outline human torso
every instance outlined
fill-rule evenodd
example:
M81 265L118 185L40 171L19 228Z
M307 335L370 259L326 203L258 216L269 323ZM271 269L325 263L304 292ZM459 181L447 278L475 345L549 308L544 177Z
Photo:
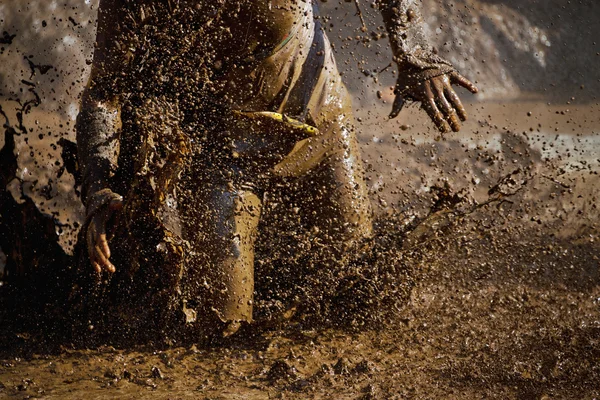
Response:
M127 11L114 14L118 17L114 25L124 27L123 32L136 31L136 34L143 35L144 28L155 26L181 24L182 28L169 32L170 35L191 38L193 34L194 45L203 50L211 52L215 61L226 59L247 59L253 56L266 55L269 50L273 50L293 32L298 30L298 24L306 24L305 18L311 5L311 0L138 0L105 0L106 4L113 3L115 8L122 6ZM167 50L158 46L154 50Z
M300 36L306 47L310 46L314 25L311 0L143 0L105 0L125 4L126 11L114 25L124 27L120 31L131 36L128 40L133 51L129 58L128 75L136 75L124 89L135 88L144 92L165 93L170 89L175 93L184 94L188 91L198 97L203 91L197 89L205 86L195 76L205 83L209 82L209 92L218 93L218 98L229 98L231 102L239 102L252 89L258 78L250 76L253 71L261 70L267 60L293 37Z

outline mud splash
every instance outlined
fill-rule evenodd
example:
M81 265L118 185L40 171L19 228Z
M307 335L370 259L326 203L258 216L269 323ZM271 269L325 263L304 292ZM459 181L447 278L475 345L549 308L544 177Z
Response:
M370 250L353 257L345 269L334 268L335 263L316 251L298 259L285 258L287 246L319 248L308 233L284 228L271 247L266 239L260 241L257 324L232 341L202 345L172 335L155 337L144 345L119 345L109 338L89 335L68 338L73 322L52 307L35 312L16 296L6 296L6 285L2 289L2 362L0 368L0 391L9 398L37 397L60 398L131 398L143 394L145 398L190 398L199 397L264 399L275 396L282 398L482 398L597 398L600 373L596 361L600 333L598 255L600 237L592 201L597 194L597 175L570 169L556 175L552 163L544 166L542 154L522 141L504 138L504 151L480 156L483 162L492 156L508 174L495 171L489 182L502 182L500 186L483 182L489 204L458 189L473 185L470 177L452 182L458 190L442 185L419 194L410 208L373 182L373 195L403 211L383 214L378 222L377 237ZM453 165L465 147L449 139L436 148L437 163ZM431 157L431 143L410 145L404 159L422 163L424 157ZM512 174L535 159L537 169ZM383 135L377 146L395 143ZM529 153L516 163L514 156Z
M257 325L234 340L208 347L174 341L166 349L162 341L131 347L103 345L93 350L73 349L72 345L51 349L28 331L3 332L5 346L0 371L1 391L11 398L34 396L65 398L128 398L142 394L147 398L190 398L199 397L264 399L275 396L283 398L445 398L596 398L600 372L596 364L600 327L598 323L598 231L584 230L562 239L547 227L506 224L496 207L482 208L453 224L442 224L434 218L420 224L418 240L401 251L399 243L381 245L411 264L410 278L417 282L408 300L391 317L374 325L372 315L361 320L369 323L360 327L361 318L344 311L366 311L357 304L370 297L369 288L386 289L371 281L379 278L370 268L370 280L361 282L364 291L351 291L357 298L338 296L334 305L324 300L331 295L325 289L323 303L330 304L323 315L329 317L319 323L300 314L280 325ZM398 257L387 260L383 257L378 259L389 272L389 260L398 263ZM386 240L407 240L401 233L387 237ZM377 295L375 313L380 316L382 303ZM388 225L398 227L397 221L386 217ZM351 321L344 329L339 321Z
M376 399L401 398L598 398L600 384L599 355L600 327L598 198L597 105L548 105L541 103L482 104L466 130L474 134L434 141L425 122L408 110L401 125L379 125L363 128L362 144L369 169L371 196L379 211L376 240L350 253L342 265L307 231L301 231L292 218L263 230L257 263L257 323L230 342L203 344L193 337L161 332L145 338L146 345L130 344L134 337L116 338L113 330L75 320L65 313L63 297L31 296L5 284L0 287L0 393L10 398L139 398L141 392L144 398L353 398ZM14 155L35 154L49 146L47 141L36 142L37 130L19 136L13 149L10 138L4 140L2 165ZM22 203L16 187L1 194L29 216L40 214L31 200ZM0 171L12 179L16 173L27 184L31 177L13 165ZM269 212L295 216L294 210L277 211L282 202L271 202ZM22 123L34 128L35 110L30 110ZM41 288L62 278L52 273L40 282ZM0 225L12 234L14 230L4 215ZM33 147L17 143L26 137ZM367 125L374 118L360 115ZM7 253L12 243L0 244ZM70 261L63 261L56 268L68 266ZM42 215L41 224L53 219Z

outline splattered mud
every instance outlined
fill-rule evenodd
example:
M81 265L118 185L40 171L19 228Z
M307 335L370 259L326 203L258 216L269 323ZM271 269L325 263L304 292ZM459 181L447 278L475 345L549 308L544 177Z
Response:
M160 341L135 346L87 345L53 338L52 332L4 330L0 368L0 395L7 398L91 398L214 399L323 398L376 399L403 398L592 399L600 397L600 250L596 202L598 186L594 127L598 122L592 106L575 108L568 117L547 106L534 103L513 105L484 104L467 127L473 133L484 120L506 124L502 129L487 125L488 134L469 140L505 143L496 154L498 162L487 176L478 167L486 146L466 151L458 135L440 142L411 140L411 130L420 130L418 117L395 143L395 132L362 137L365 159L377 153L369 180L374 202L379 208L379 250L387 249L376 263L394 262L411 268L402 272L415 284L409 298L382 310L364 304L362 309L386 318L364 315L356 321L330 318L354 305L349 297L328 298L334 302L327 317L313 318L308 311L297 313L291 320L276 324L261 321L231 341L209 345L176 340L168 346ZM536 133L531 134L530 147L504 131L537 130L537 119L563 132L577 120L579 135L581 153L560 162L536 146ZM457 208L438 204L437 211L426 218L416 210L431 210L436 198L430 187L442 176L458 190L469 189L467 204ZM490 185L508 173L514 194L483 207ZM401 158L406 174L389 167L390 161ZM509 175L515 170L534 164L528 176ZM587 157L593 167L589 171L575 166ZM563 137L546 144L549 149L569 142ZM419 164L419 175L409 170ZM456 164L464 169L454 174ZM456 162L464 157L472 163Z
M29 354L25 335L15 355L4 354L0 369L1 393L8 398L133 398L180 399L355 398L374 399L407 398L590 399L599 397L600 367L600 343L598 269L598 237L587 233L563 239L529 232L516 236L495 232L465 239L472 231L457 230L454 234L433 245L432 251L419 267L422 277L405 308L385 328L356 330L307 328L292 322L283 329L258 330L221 346L206 348L190 345L162 350L152 347L119 349L106 346L91 350L79 350L63 347L56 353Z
M391 100L392 73L382 74L382 85L363 77L373 75L352 57L347 77L355 96L363 157L368 168L370 196L379 216L377 245L346 276L360 276L362 285L337 296L339 286L325 287L330 274L309 276L293 288L303 302L291 295L277 303L269 291L269 265L259 267L257 323L232 340L210 344L196 343L193 338L164 337L132 346L125 336L108 339L70 336L73 321L43 312L57 309L38 304L38 315L12 298L6 285L0 287L0 398L111 399L143 398L156 399L319 399L480 399L600 399L600 261L597 199L599 194L597 76L588 71L597 58L597 44L590 39L598 29L592 2L578 2L586 7L541 10L534 1L504 1L517 6L507 9L490 0L475 7L475 19L458 16L448 24L459 28L438 33L437 26L448 8L479 3L463 0L451 3L426 2L438 45L450 46L453 60L480 80L486 102L469 106L471 119L461 132L436 141L429 122L415 108L404 110L399 122L383 122ZM44 57L32 50L13 54L13 67L0 70L7 92L18 93L23 80L38 71L36 85L46 88L45 105L61 102L60 112L74 117L77 111L75 93L83 84L84 59L91 56L93 13L89 10L70 21L29 13L14 44L36 43L54 51ZM57 148L49 148L48 141L72 137L73 129L50 111L34 109L26 116L35 133L17 143L21 178L38 184L22 188L45 213L59 209L61 223L80 221L83 210L73 191L72 177L67 173L53 186L45 182L56 173ZM518 92L518 88L547 96L513 103L494 104L495 94ZM342 61L353 50L354 28L346 27L347 39L334 37ZM279 268L278 284L285 283L297 260ZM380 46L372 46L374 70L385 70L386 60L379 62ZM49 15L56 2L27 2ZM61 78L64 87L48 83L59 69L72 78ZM64 23L75 33L54 44L56 32L64 32ZM287 318L290 304L299 309L289 320L268 317L272 311ZM65 248L73 244L73 231L60 236ZM512 37L511 23L531 37ZM6 31L0 41L8 47L14 38ZM463 48L480 49L466 61ZM47 75L41 71L51 63L60 66ZM588 27L588 38L572 25ZM382 277L395 270L391 284ZM25 64L26 74L12 73ZM40 66L31 67L29 53ZM69 0L66 9L81 5ZM370 108L378 88L376 108ZM324 7L335 8L338 2L329 2ZM0 11L19 10L9 5ZM6 262L0 251L0 267Z

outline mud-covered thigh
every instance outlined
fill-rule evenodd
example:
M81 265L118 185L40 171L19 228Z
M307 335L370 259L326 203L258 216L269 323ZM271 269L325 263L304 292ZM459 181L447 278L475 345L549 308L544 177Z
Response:
M318 235L330 241L344 243L349 245L358 240L370 237L372 233L372 212L368 197L357 140L351 127L352 117L338 119L326 124L324 133L332 139L330 148L322 161L303 176L296 178L291 186L294 192L292 197L297 205L303 225L312 229Z

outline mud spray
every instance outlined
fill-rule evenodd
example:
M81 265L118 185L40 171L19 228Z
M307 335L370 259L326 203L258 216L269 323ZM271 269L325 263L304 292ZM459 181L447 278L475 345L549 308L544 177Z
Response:
M355 96L363 159L367 168L369 194L377 215L373 240L357 244L340 260L313 230L302 227L294 197L274 191L265 203L256 250L255 323L232 339L216 343L199 340L184 330L117 325L123 316L141 310L123 300L115 311L107 301L97 315L82 314L71 308L76 261L72 255L82 216L69 107L83 79L58 56L29 49L24 42L35 32L51 29L50 49L66 44L52 41L67 28L89 40L93 11L74 2L63 10L45 10L58 18L26 19L19 25L8 15L22 6L3 6L2 53L21 75L2 69L4 136L0 158L0 244L4 274L0 302L0 394L9 398L265 398L438 398L591 399L600 397L600 309L598 223L599 116L594 90L598 81L581 66L598 55L590 36L576 37L569 24L599 10L589 1L565 10L560 30L549 30L557 9L534 3L459 1L454 8L430 0L424 6L432 36L464 72L479 73L484 98L469 108L470 119L461 133L438 137L417 108L404 110L400 122L382 122L390 107L393 76L380 52L379 30L360 31L361 22L350 5L325 3L322 16L338 50L338 63L349 65L344 75ZM564 74L562 41L574 40L571 75ZM381 25L365 6L362 16L370 28ZM76 42L60 51L78 51L86 45ZM518 69L511 64L524 60L528 68ZM597 22L589 21L590 34L598 30ZM469 57L455 48L474 49Z

